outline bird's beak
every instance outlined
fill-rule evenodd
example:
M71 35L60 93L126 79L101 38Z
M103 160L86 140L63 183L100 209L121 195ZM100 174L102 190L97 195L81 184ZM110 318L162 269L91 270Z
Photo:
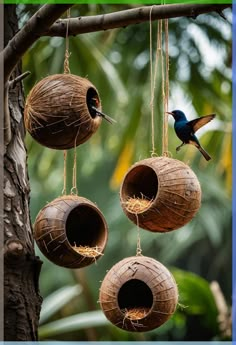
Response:
M166 112L166 113L171 115L173 116L175 115L171 112Z

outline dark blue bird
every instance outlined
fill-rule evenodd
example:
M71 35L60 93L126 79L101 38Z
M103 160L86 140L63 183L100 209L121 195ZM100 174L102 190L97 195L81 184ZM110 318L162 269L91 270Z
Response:
M179 151L182 146L186 144L191 144L195 146L201 153L207 161L211 159L211 158L207 152L202 148L198 139L195 135L194 133L200 128L212 120L215 116L215 114L206 115L190 121L188 121L185 115L182 111L178 110L175 110L171 112L167 112L167 113L172 115L173 116L175 121L174 126L175 132L178 137L182 142L182 144L176 148L176 151Z

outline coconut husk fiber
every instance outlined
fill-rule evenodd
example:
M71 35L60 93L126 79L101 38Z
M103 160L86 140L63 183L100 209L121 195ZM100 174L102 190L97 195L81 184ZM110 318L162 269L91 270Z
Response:
M56 74L43 79L34 86L30 92L26 100L24 115L25 126L28 131L35 140L46 147L63 150L77 146L87 141L98 128L101 122L101 117L94 112L89 111L88 102L94 96L97 100L97 108L101 111L101 104L98 92L95 87L88 79L70 74Z
M87 199L73 195L64 195L47 204L37 215L34 225L34 237L39 248L46 257L55 264L63 267L72 268L79 268L90 265L98 260L103 254L107 241L108 233L108 229L106 221L103 215L96 205Z
M196 176L189 166L178 160L166 157L156 157L142 160L134 164L128 171L124 177L120 191L120 197L121 205L127 217L142 228L154 232L166 232L178 229L191 221L199 209L201 204L201 188L198 180Z
M159 262L149 257L143 256L134 256L123 259L112 267L105 276L101 285L99 299L102 310L109 321L118 327L124 330L136 332L145 332L159 327L165 323L175 312L178 301L178 291L176 283L173 277L166 267Z

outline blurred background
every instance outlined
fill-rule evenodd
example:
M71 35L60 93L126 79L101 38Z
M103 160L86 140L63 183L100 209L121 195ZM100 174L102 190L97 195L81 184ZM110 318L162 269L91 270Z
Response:
M231 164L232 114L231 107L232 11L228 9L224 11L225 19L215 13L201 15L195 19L179 18L169 20L169 59L170 64L169 111L180 108L190 119L212 113L217 113L216 119L197 132L202 145L213 158L207 163L196 148L190 145L184 146L177 155L175 149L181 143L174 133L173 118L169 118L169 149L171 157L181 160L190 166L199 179L202 190L202 206L194 219L181 229L169 233L161 234L140 230L142 254L154 258L162 263L173 273L179 287L179 303L176 313L166 324L153 331L137 334L121 330L109 323L102 314L98 301L100 285L107 271L117 262L136 253L137 227L126 218L121 208L119 198L119 188L125 173L134 162L151 156L150 61L149 23L71 37L69 41L71 73L88 78L98 89L102 102L102 110L118 122L112 126L104 120L96 133L85 143L77 148L77 186L79 194L96 203L103 213L109 225L109 240L103 257L95 264L81 270L72 270L58 267L51 263L36 249L43 262L40 283L41 294L44 298L39 335L41 340L97 340L101 341L170 340L225 340L231 338L230 326L231 300L231 201L232 177ZM31 218L33 223L38 212L46 203L61 195L63 187L63 152L45 148L37 143L27 133L28 164L31 188ZM24 82L25 95L40 80L49 75L63 72L65 39L42 37L23 57L23 70L32 72ZM154 104L155 124L155 142L157 153L161 154L163 108L161 90L161 68L158 64ZM71 17L109 13L136 6L128 5L76 5L71 8ZM21 27L37 9L36 5L22 5L17 6ZM68 191L71 187L73 158L73 150L69 150L67 163ZM152 23L153 43L153 59L155 59L157 22ZM223 306L219 308L216 303L216 296L223 297ZM212 281L219 283L217 293L212 293Z

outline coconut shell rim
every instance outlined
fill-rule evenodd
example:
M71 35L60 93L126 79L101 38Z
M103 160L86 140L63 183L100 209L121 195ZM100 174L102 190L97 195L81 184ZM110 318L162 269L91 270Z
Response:
M133 164L130 168L125 175L125 176L122 182L121 187L120 195L123 200L122 194L122 190L123 184L125 180L129 173L136 168L138 168L144 166L149 168L154 172L157 179L157 184L159 184L159 178L157 174L153 168L145 164L139 164L139 162ZM154 198L150 200L150 205L142 211L138 212L133 211L129 210L127 211L130 213L136 215L141 215L146 212L152 207L154 202L158 199L159 190L158 188ZM125 202L121 202L122 206L123 208L123 206L127 201L129 197L127 198L123 198L127 200ZM141 160L140 162L142 162ZM136 165L137 163L137 167Z

